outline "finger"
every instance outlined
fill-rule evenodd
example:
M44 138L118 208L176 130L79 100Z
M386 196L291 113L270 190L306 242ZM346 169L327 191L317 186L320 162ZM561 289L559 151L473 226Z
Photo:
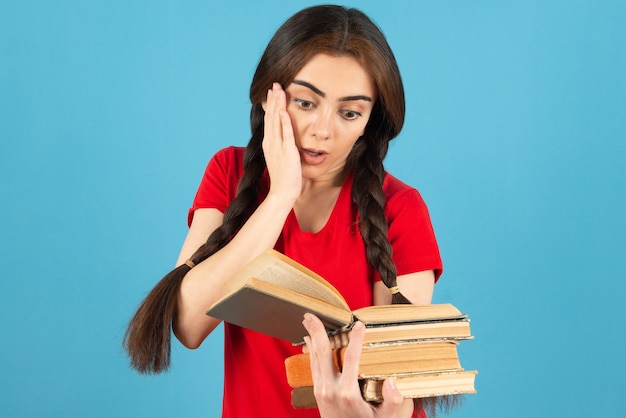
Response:
M279 83L274 83L272 91L273 105L272 125L273 133L278 144L281 144L282 146L295 144L295 141L290 117L286 110L286 94Z
M362 322L356 322L349 334L349 342L345 350L344 359L342 369L342 373L344 380L349 382L352 381L356 382L359 376L359 365L365 331L365 328Z
M272 87L271 94L272 103L271 104L271 110L269 115L270 121L271 133L274 139L278 140L282 140L282 136L281 131L279 109L280 111L280 97L279 99L280 92L277 88L277 83L274 83Z
M295 145L295 139L294 135L293 128L290 117L286 109L281 109L279 114L280 116L282 137L285 145Z
M275 82L272 87L273 92L276 100L276 109L278 110L285 109L286 107L286 94L282 87L279 83Z
M380 416L395 416L403 402L403 396L398 389L393 378L388 378L383 382L382 391L383 401L380 405L378 409Z
M265 109L265 117L266 127L270 127L270 134L275 134L278 126L279 118L278 113L280 100L279 96L280 92L280 88L278 84L274 83L268 91L267 95L267 99Z
M282 88L279 83L273 83L273 95L277 121L277 128L281 128L277 132L282 140L291 143L295 142L293 133L293 129L290 117L286 110L287 104L286 93Z
M333 334L329 336L332 350L347 346L348 341L347 332L341 332L343 333ZM302 353L307 354L309 353L309 349L306 344L302 344Z
M275 101L273 97L273 90L269 89L267 93L267 98L264 109L265 109L264 120L264 139L268 139L272 137L273 131L272 126L272 122L274 110L274 103Z
M326 381L335 377L338 372L334 364L332 348L324 326L320 320L314 315L307 313L304 318L303 324L309 334L309 338L304 338L310 354L311 370L314 383L321 380Z

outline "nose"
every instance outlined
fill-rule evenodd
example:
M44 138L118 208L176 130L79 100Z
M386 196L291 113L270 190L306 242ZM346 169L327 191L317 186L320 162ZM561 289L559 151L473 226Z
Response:
M312 123L311 127L313 136L319 139L323 139L325 140L330 138L332 134L333 124L332 116L333 116L332 112L328 111L318 113Z

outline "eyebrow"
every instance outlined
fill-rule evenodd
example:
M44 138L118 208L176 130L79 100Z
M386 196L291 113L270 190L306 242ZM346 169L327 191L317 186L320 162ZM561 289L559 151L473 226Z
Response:
M310 83L302 80L293 80L292 83L295 84L306 87L322 98L326 98L326 94L318 88ZM349 96L341 97L338 101L352 101L361 100L365 101L372 102L372 98L368 96L362 95L356 95L354 96Z

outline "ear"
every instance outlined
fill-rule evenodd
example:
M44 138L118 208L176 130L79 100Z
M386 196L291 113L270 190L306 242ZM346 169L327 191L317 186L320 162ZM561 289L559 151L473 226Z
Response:
M267 106L267 102L266 100L262 102L261 105L265 113L267 111L266 106Z

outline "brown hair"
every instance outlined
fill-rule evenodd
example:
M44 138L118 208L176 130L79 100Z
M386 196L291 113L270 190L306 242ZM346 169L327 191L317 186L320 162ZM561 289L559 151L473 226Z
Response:
M378 97L363 136L359 140L348 158L348 168L354 172L352 199L359 210L360 220L360 231L366 245L368 264L380 273L383 282L390 288L396 285L396 269L391 257L391 246L387 238L387 222L384 212L385 201L382 185L385 175L382 161L387 153L389 141L398 135L404 123L405 109L404 90L399 70L393 53L380 29L364 14L358 10L328 5L304 9L285 22L270 41L259 63L251 85L250 98L253 105L251 119L253 135L257 136L258 142L251 141L248 148L255 147L254 155L259 155L263 129L263 112L261 104L273 82L277 82L286 87L292 82L296 74L313 55L321 53L337 56L348 56L356 58L373 78ZM410 303L400 292L393 295L393 303Z
M284 23L270 41L259 63L250 88L252 136L244 153L244 173L239 183L236 197L225 211L223 224L215 230L190 259L196 264L211 256L229 242L256 208L260 181L266 166L261 146L263 138L264 127L262 103L272 83L277 82L284 86L289 85L297 73L312 56L318 53L354 57L366 68L374 80L378 97L363 135L357 142L348 158L348 168L354 172L352 199L359 211L359 229L366 245L366 255L369 265L378 271L387 288L396 286L396 271L391 254L391 246L387 237L387 221L384 213L385 199L382 187L385 174L382 162L388 150L388 142L400 132L404 121L405 107L403 86L395 58L383 34L373 22L360 11L336 6L317 6L302 10ZM131 366L143 373L158 373L168 368L170 359L171 326L177 311L177 297L182 279L191 267L183 264L166 275L147 296L130 322L124 340L124 345L131 359ZM400 292L393 295L393 303L410 303Z

